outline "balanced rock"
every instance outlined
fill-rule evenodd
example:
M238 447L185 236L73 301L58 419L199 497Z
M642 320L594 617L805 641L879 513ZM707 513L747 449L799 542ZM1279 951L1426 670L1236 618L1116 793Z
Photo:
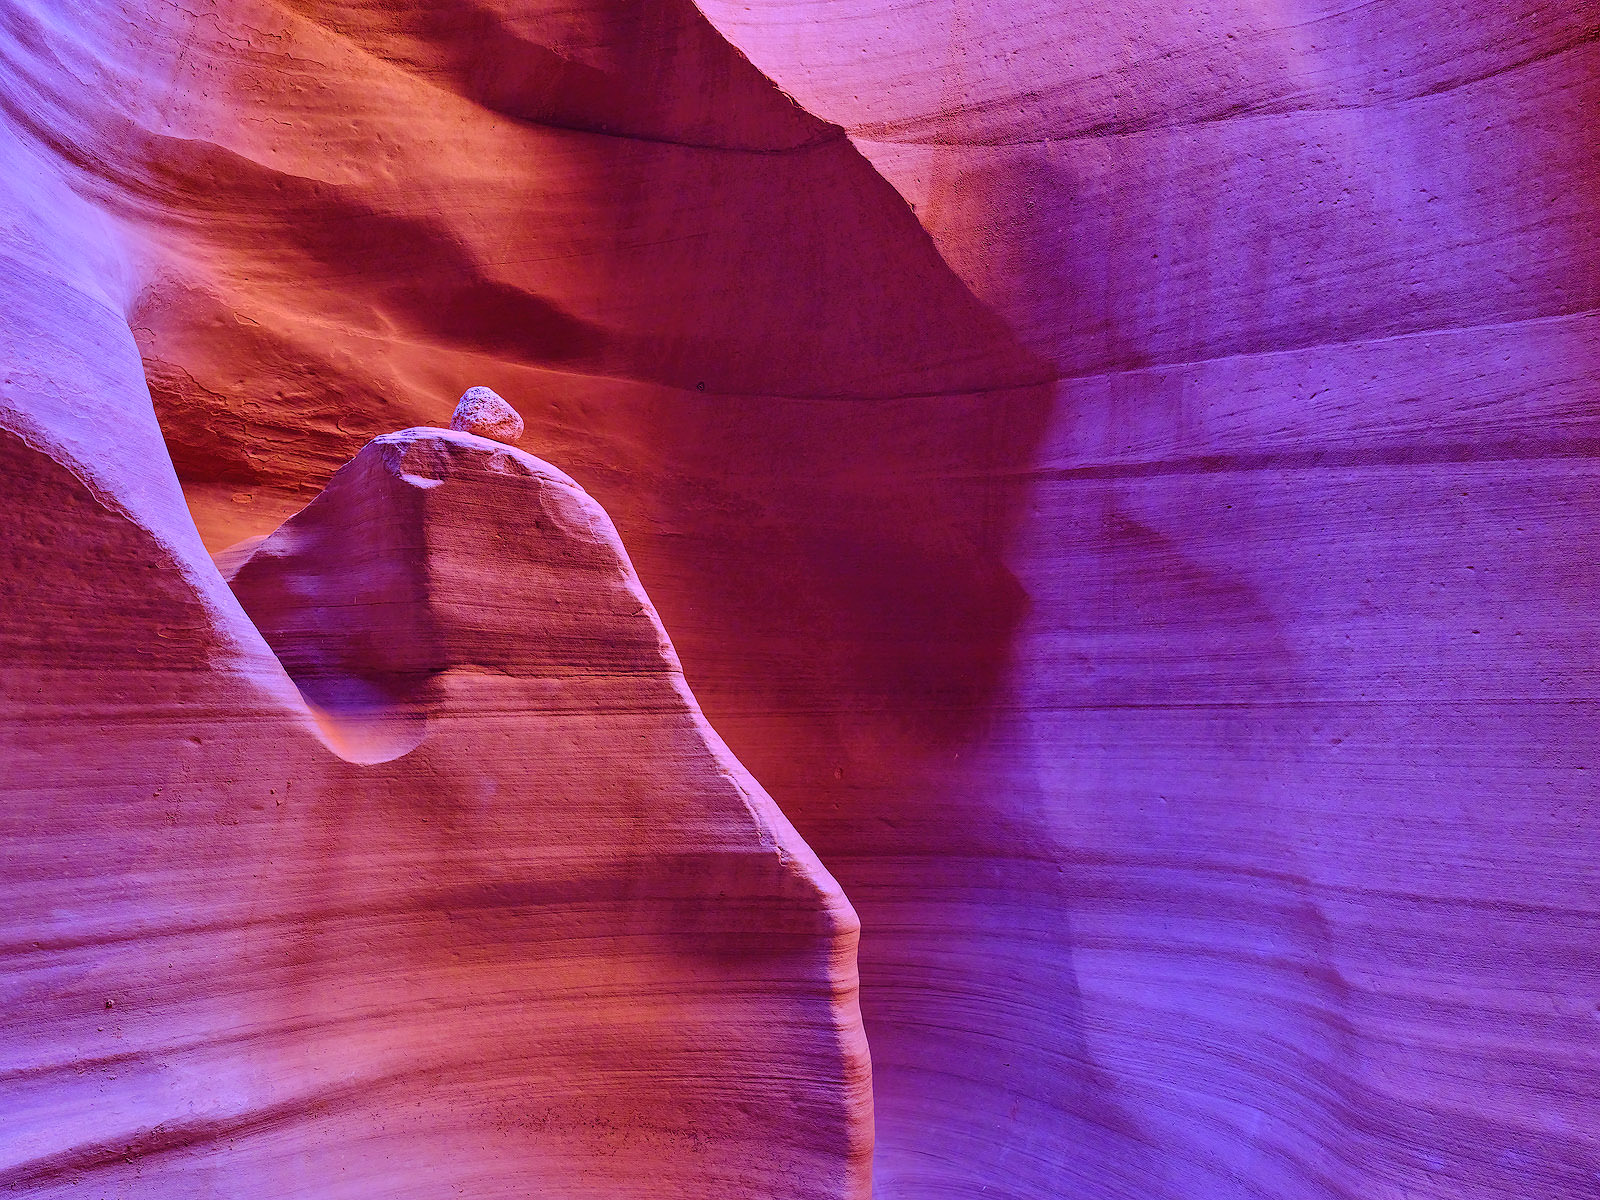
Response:
M509 444L513 444L519 440L524 430L524 424L520 416L512 406L493 390L484 386L473 386L463 393L453 413L450 428Z

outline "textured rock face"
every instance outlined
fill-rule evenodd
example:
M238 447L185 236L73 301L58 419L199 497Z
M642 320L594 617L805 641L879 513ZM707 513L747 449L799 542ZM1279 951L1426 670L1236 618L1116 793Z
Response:
M930 775L920 793L847 765L837 810L812 780L752 751L740 726L723 728L843 881L864 919L863 985L878 1104L878 1186L882 1195L1573 1197L1600 1188L1596 1062L1594 723L1597 567L1581 548L1595 530L1600 163L1600 30L1593 5L1276 4L709 3L707 15L807 110L837 123L914 208L952 268L1055 371L1046 432L1028 453L1005 559L1029 599L1000 683L963 744L914 751Z
M522 453L442 430L414 430L375 441L303 512L249 550L231 570L237 597L294 682L227 643L251 630L242 614L210 611L145 530L95 497L61 462L6 434L7 511L42 515L7 533L6 695L33 701L7 713L7 1123L0 1178L25 1192L73 1194L82 1185L126 1195L556 1193L586 1196L863 1196L871 1141L868 1069L855 1000L855 916L836 885L699 714L670 646L604 512L564 475Z
M478 386L467 389L458 402L451 420L451 428L513 445L524 432L524 424L519 414L501 397L489 388Z
M190 1114L174 1146L257 1129L256 1154L330 1138L311 1070L329 1057L291 1032L332 1008L362 1045L405 1046L364 999L395 981L477 997L504 984L443 958L352 961L324 993L299 981L361 935L290 938L243 885L291 838L241 835L254 821L261 734L301 701L200 555L142 391L147 383L201 535L213 549L272 530L378 431L446 417L441 401L475 379L521 397L535 443L601 498L620 526L708 715L840 880L864 920L862 1009L873 1050L881 1197L1576 1197L1596 1187L1596 939L1594 492L1599 62L1593 14L1581 5L776 3L684 5L280 5L233 0L212 7L10 4L3 24L8 502L7 661L11 941L33 964L17 1079L110 1078L94 1102L40 1085L20 1132L29 1162L154 1135L153 1095ZM332 579L329 593L396 624L330 631L260 558L252 608L314 704L280 741L380 760L434 730L441 677L426 582ZM224 1023L245 1003L287 1012L275 1070L123 1055L102 998L107 971L162 979L152 937L178 920L258 938L195 945L180 993ZM514 1106L617 1068L613 1044L579 1069L521 1049L485 1087ZM372 839L342 775L302 837L301 875ZM552 1179L605 1195L605 1138L556 1133L540 1152ZM426 1185L484 1131L481 1104L468 1131L413 1140L380 1184ZM399 1083L336 1126L343 1144L393 1152L379 1131L415 1097ZM465 999L405 1036L451 1038ZM475 825L452 844L492 865L495 840ZM262 1177L218 1152L204 1184ZM212 835L163 850L171 813ZM247 970L293 943L300 956L266 980ZM207 1024L189 1010L167 1028L204 1043Z

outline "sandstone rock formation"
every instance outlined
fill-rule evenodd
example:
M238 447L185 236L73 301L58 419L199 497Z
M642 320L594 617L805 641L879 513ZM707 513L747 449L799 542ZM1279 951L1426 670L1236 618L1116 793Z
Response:
M238 557L231 571L237 606L211 605L149 532L49 453L7 434L7 512L41 516L6 529L6 695L29 705L7 711L7 1029L4 1070L8 1115L0 1177L12 1190L156 1197L262 1194L508 1195L865 1197L870 1138L870 1080L855 995L856 918L832 879L700 715L666 637L605 513L563 474L518 451L443 430L413 430L374 441L301 513Z
M1600 47L1589 6L1420 4L726 3L576 4L12 3L0 28L0 210L4 220L4 607L8 941L28 970L6 1008L19 1179L65 1181L40 1163L100 1164L165 1195L273 1182L332 1192L331 1173L291 1179L297 1146L340 1146L359 1194L455 1181L492 1195L535 1144L549 1186L610 1196L655 1168L690 1195L748 1161L748 1194L784 1194L771 1181L859 1188L861 1080L844 1068L776 1076L813 1118L788 1167L751 1155L752 1126L650 1126L641 1151L603 1102L629 1052L679 1043L650 996L764 1012L762 978L821 989L765 1023L820 1054L844 992L799 948L770 976L742 950L717 960L745 981L704 990L624 965L614 1008L650 1025L589 1060L489 1033L471 998L505 991L504 1017L556 1003L560 982L521 983L518 930L475 933L483 962L369 934L402 904L365 880L388 869L385 797L460 787L448 766L392 792L363 774L421 769L451 669L421 629L437 618L419 579L341 574L323 523L336 507L397 538L408 490L374 452L306 507L374 434L447 417L441 401L474 379L520 397L532 436L614 516L706 714L839 880L862 918L862 1014L873 1051L879 1196L1562 1199L1590 1194L1597 1176L1594 745L1594 522ZM461 821L423 890L495 860L504 820ZM319 1065L396 1061L429 1064L383 1090L318 1091ZM205 556L307 513L236 575L267 641ZM297 579L351 600L375 625L321 626ZM758 1113L758 1072L731 1047L725 1115ZM281 832L267 819L289 777L333 781ZM392 1123L441 1081L449 1092L420 1138ZM550 1091L542 1128L484 1120ZM441 726L494 764L460 719Z

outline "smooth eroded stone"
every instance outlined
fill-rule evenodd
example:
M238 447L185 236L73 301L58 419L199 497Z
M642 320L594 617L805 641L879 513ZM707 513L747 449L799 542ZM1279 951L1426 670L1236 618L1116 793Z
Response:
M1600 447L1600 52L1591 3L982 3L660 0L641 21L623 0L284 4L11 0L0 29L0 770L5 979L0 1180L31 1196L428 1196L931 1198L1569 1200L1600 1179L1595 890ZM774 797L858 909L871 1083L832 1068L835 937L773 944L771 875L736 864L760 849L692 729L703 720ZM541 444L610 513L693 686L694 712L671 708L637 600L558 502L583 503L506 445L426 426L466 378L506 386Z
M9 956L0 1061L8 1127L0 1138L0 1178L7 1193L68 1196L79 1180L131 1200L197 1200L217 1193L386 1196L547 1194L629 1200L866 1200L872 1140L870 1070L855 989L856 918L841 890L699 711L669 639L606 511L564 473L530 455L459 432L416 428L374 439L301 512L208 570L192 531L170 531L182 503L133 495L135 517L101 500L41 431L26 439L0 425L0 506L23 515L0 530L0 815L8 848L0 857L0 944ZM107 395L135 403L137 376Z
M521 436L524 430L524 422L514 408L492 389L482 386L473 386L463 393L453 413L450 428L513 445Z

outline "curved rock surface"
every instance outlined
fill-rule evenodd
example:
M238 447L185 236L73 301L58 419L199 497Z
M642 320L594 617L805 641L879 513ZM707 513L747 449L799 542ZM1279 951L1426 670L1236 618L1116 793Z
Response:
M871 1140L870 1077L855 995L856 917L835 883L701 716L666 637L605 513L565 475L521 452L457 432L417 429L375 440L301 513L236 557L229 573L242 606L212 605L152 534L54 454L6 432L5 585L6 916L7 1023L0 1077L8 1103L0 1182L26 1194L223 1195L476 1195L865 1197Z
M840 880L863 918L862 1009L873 1050L879 1196L1571 1199L1600 1179L1594 805L1595 529L1600 41L1586 5L1248 4L721 3L689 4L168 4L58 6L12 2L0 27L7 305L4 426L16 434L17 541L59 585L9 631L52 675L7 685L17 726L22 803L7 809L34 880L93 870L55 823L144 743L106 714L156 712L190 677L163 664L225 658L289 708L302 701L250 630L213 617L235 602L207 570L173 475L211 549L272 530L378 431L447 416L441 401L472 380L524 397L531 439L600 497L623 531L707 714ZM383 757L429 726L436 660L327 645L281 596L263 619L324 719L297 738L348 736ZM130 922L227 893L189 862L172 888L114 889ZM214 808L244 766L199 759L184 777ZM199 691L205 710L232 729L263 702ZM44 1020L60 1065L89 1057L66 1022ZM57 747L97 744L74 784ZM181 726L140 716L140 736L182 741ZM15 915L19 939L47 920L27 903ZM384 619L421 620L429 606L408 599Z
M806 109L835 122L909 202L959 276L1054 370L1047 428L1020 471L1005 559L1030 601L973 738L944 752L917 745L935 780L921 796L874 778L852 821L726 730L846 885L868 929L862 972L878 1109L881 1195L1576 1197L1600 1188L1600 1096L1584 1082L1596 1065L1594 706L1600 612L1584 599L1600 578L1582 546L1594 528L1600 376L1600 136L1600 24L1592 5L1248 4L735 3L707 0L705 12Z

